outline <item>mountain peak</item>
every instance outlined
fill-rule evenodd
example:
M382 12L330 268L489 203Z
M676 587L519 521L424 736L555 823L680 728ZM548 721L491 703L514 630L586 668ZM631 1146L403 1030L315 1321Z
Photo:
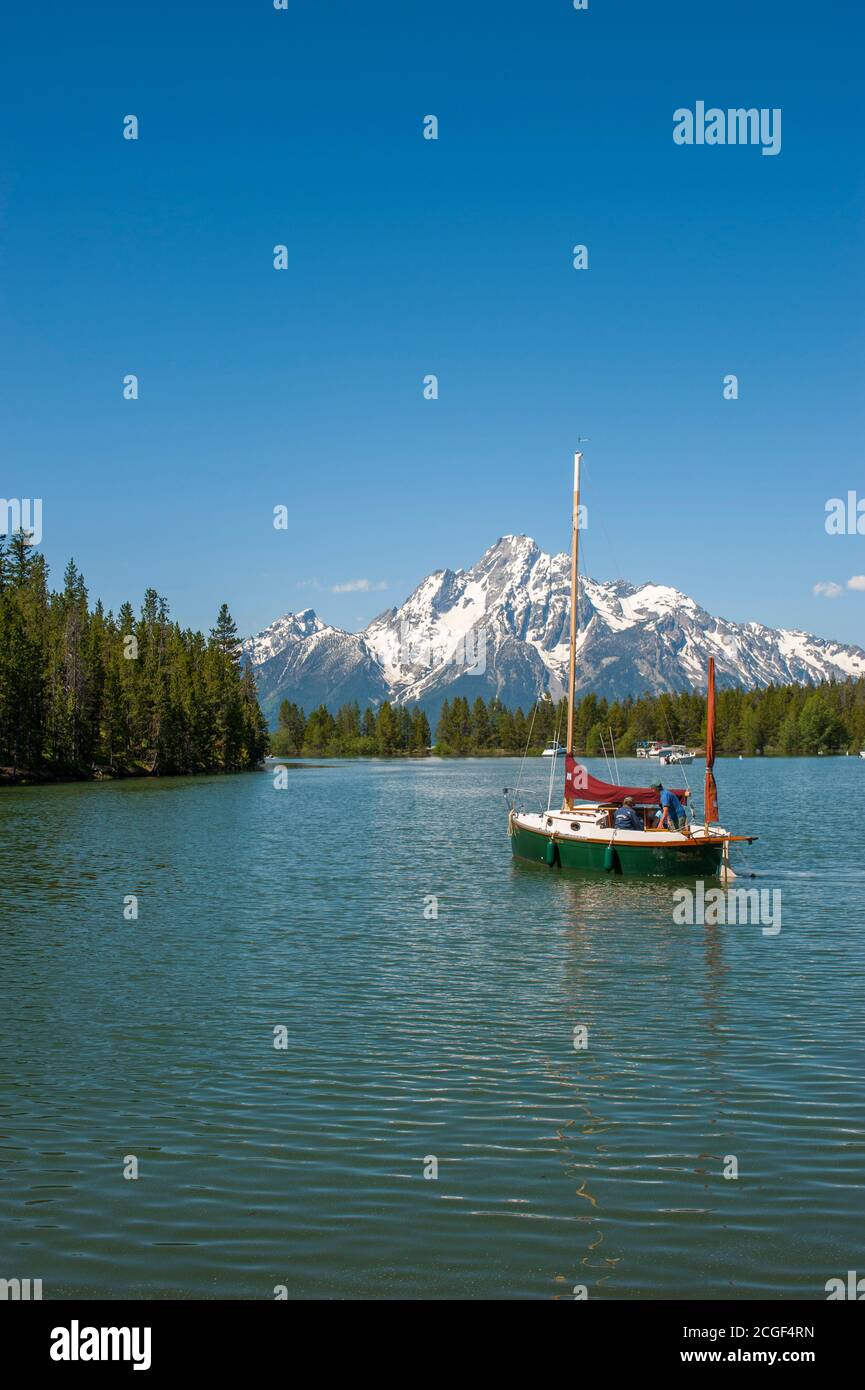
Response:
M501 535L471 569L436 571L425 578L402 605L379 614L361 633L350 634L324 624L311 608L282 617L243 645L247 658L255 666L263 707L272 718L281 699L288 698L308 708L323 702L334 708L348 698L375 705L386 699L403 703L420 701L433 717L446 696L497 696L509 705L529 708L544 690L556 698L564 692L568 665L570 562L567 554L547 555L530 536ZM865 675L865 651L793 630L775 631L755 622L737 624L709 614L694 600L672 586L649 581L636 585L622 579L600 582L585 576L580 579L577 691L619 699L650 692L705 689L708 656L714 656L719 685L753 688L774 683L803 683Z
M307 608L297 613L289 612L280 617L259 633L245 640L242 644L242 649L254 665L259 665L284 649L288 643L305 639L317 632L325 630L325 625L312 608Z
M540 550L536 542L530 537L523 535L504 535L497 540L484 554L479 564L483 564L490 557L513 559L517 557L521 559L540 554Z

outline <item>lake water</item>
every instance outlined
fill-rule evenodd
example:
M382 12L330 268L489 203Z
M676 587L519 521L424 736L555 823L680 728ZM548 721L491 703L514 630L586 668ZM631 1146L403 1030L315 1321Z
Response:
M567 1298L582 1284L591 1298L825 1298L825 1280L865 1269L862 1023L865 1006L863 761L828 759L718 762L721 821L762 838L733 861L758 873L755 885L781 891L782 927L676 925L672 882L573 877L512 862L502 787L516 783L519 760L348 762L290 769L287 788L276 790L270 773L0 791L0 1013L0 1278L42 1278L44 1297L273 1297L278 1284L292 1297ZM532 759L522 779L527 803L546 802L548 760ZM645 764L622 762L622 781L644 780ZM138 896L138 920L124 920L124 898ZM574 1028L588 1028L588 1047L575 1051Z

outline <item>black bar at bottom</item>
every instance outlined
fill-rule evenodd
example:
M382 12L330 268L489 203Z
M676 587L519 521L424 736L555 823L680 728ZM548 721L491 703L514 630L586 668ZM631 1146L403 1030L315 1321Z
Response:
M256 1376L290 1373L314 1380L344 1362L355 1374L367 1367L426 1381L438 1370L449 1378L480 1359L487 1377L498 1361L512 1374L511 1356L539 1355L538 1370L549 1354L562 1354L573 1369L590 1348L594 1371L636 1370L645 1373L710 1366L784 1368L791 1365L819 1370L822 1375L849 1365L861 1340L861 1315L834 1302L597 1302L560 1299L538 1325L539 1307L516 1314L512 1304L318 1301L300 1302L205 1302L185 1301L3 1302L0 1307L3 1362L27 1372L93 1376L103 1369L159 1379L183 1373ZM422 1337L413 1366L406 1361L405 1335ZM504 1329L496 1326L501 1315L508 1317Z

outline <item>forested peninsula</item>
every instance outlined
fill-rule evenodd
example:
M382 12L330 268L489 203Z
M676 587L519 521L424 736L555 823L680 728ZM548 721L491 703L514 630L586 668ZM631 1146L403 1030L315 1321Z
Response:
M0 536L0 780L12 782L242 771L260 765L268 749L268 730L258 702L253 672L242 665L240 639L226 604L222 604L208 637L172 622L167 602L153 589L147 589L138 616L127 602L114 614L97 602L91 608L84 579L70 560L60 591L49 589L47 563L20 530L8 540Z

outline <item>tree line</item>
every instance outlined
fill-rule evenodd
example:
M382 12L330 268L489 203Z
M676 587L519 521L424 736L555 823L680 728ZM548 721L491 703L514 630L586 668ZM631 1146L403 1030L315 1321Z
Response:
M400 706L386 701L375 711L368 706L361 715L357 701L343 704L333 716L323 703L308 715L295 703L285 700L279 706L277 731L271 736L271 752L277 756L378 756L423 755L429 751L431 732L427 716L419 706Z
M258 766L267 752L268 736L251 669L242 665L239 635L224 603L207 638L170 620L168 604L154 589L147 589L138 617L126 602L115 615L98 602L91 609L84 580L72 560L67 564L62 591L49 590L47 563L20 530L8 540L0 536L0 764L7 779L23 772L62 777L113 774L177 774L241 770Z
M716 751L721 754L784 755L855 752L865 746L865 678L843 682L827 682L814 686L774 686L748 691L730 687L716 691ZM677 694L648 695L611 702L590 693L574 703L574 742L576 751L588 757L615 751L622 756L633 756L637 742L653 739L703 748L706 737L706 695L687 691ZM437 751L458 754L492 752L537 753L555 737L564 742L567 725L567 699L556 702L545 695L534 710L510 709L497 699L468 701L460 697L443 705L436 733Z
M865 746L865 679L809 685L770 686L759 690L722 689L716 692L716 751L723 755L787 755L854 752ZM384 704L376 711L368 707L362 714L357 703L343 705L334 717L323 704L308 716L297 704L285 700L279 709L279 726L272 740L272 752L284 755L383 756L426 753L432 740L428 720L421 709ZM631 757L639 741L653 739L702 748L706 737L706 699L704 694L685 692L612 701L589 693L575 704L574 737L576 751L587 757L610 753ZM531 710L512 709L496 697L444 700L435 729L435 753L447 756L538 753L556 737L564 741L567 724L567 700L553 701L547 694Z

